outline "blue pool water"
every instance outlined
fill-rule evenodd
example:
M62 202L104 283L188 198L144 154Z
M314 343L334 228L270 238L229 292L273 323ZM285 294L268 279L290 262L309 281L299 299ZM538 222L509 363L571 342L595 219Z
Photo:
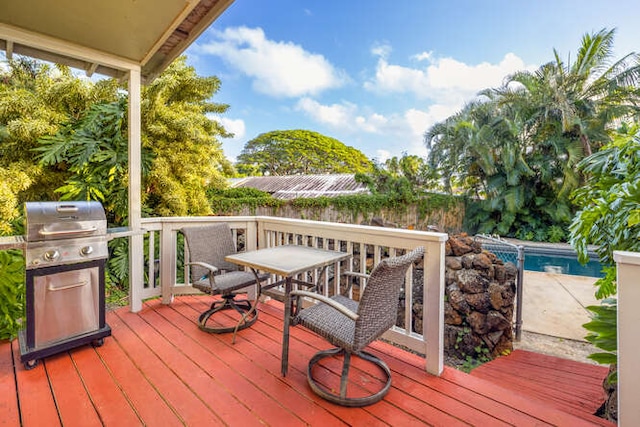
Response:
M562 254L548 253L528 252L525 248L525 256L524 269L531 271L544 271L564 274L595 277L604 277L601 271L602 265L596 260L590 260L585 266L579 263L575 254L568 255Z
M532 246L525 246L524 257L525 255L524 270L593 277L603 277L604 275L601 271L602 267L595 253L590 253L591 260L587 264L583 265L578 261L576 252L570 248L552 248ZM494 253L501 259L506 262L517 263L517 254L515 250L510 248L507 250L503 247L493 246L487 243L484 248Z

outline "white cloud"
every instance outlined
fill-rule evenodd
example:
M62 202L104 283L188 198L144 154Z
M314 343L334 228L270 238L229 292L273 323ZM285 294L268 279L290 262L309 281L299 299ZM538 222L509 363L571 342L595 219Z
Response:
M324 105L313 99L307 97L300 99L296 105L296 110L301 111L317 122L343 132L352 132L350 133L362 132L374 134L381 134L386 132L386 130L395 126L393 121L381 114L370 112L360 112L358 107L354 104L344 101L340 104Z
M224 117L214 117L228 132L235 134L232 139L237 140L243 139L246 134L246 128L244 120L240 119L232 119Z
M414 59L429 60L429 65L424 68L415 68L392 64L383 58L378 60L375 76L363 84L366 89L374 92L385 93L409 93L419 98L433 100L437 103L454 104L461 104L472 99L481 89L499 86L505 77L513 72L526 69L533 70L536 66L527 66L522 59L511 53L506 54L504 58L497 64L492 64L485 62L475 65L469 65L452 58L433 59L431 52L416 54Z
M231 138L220 139L225 155L232 163L236 161L236 158L244 147L246 134L246 126L244 120L240 119L233 119L225 117L222 117L216 114L208 114L207 117L218 122L229 132L235 135Z
M304 113L318 123L331 128L335 131L353 135L364 133L385 139L394 150L376 150L377 157L381 162L393 155L400 155L405 152L426 157L427 153L423 140L424 133L429 127L455 113L458 109L440 105L433 105L426 110L410 109L402 113L397 113L386 115L374 112L362 112L356 105L346 102L339 104L324 105L312 98L303 98L296 104L296 109Z
M302 111L316 121L336 128L339 128L347 125L354 120L354 116L356 109L355 105L348 103L328 105L323 105L310 98L306 97L299 100L296 106L297 111Z
M253 79L252 87L257 91L275 97L297 97L309 95L316 95L325 90L342 86L348 79L345 73L335 68L324 56L306 51L303 47L293 43L269 40L261 28L234 27L219 31L212 31L214 40L199 47L202 52L218 56L231 66Z
M392 50L392 46L386 43L376 43L371 49L372 56L373 55L382 58L386 58L391 54Z
M433 52L431 51L427 51L429 52L422 52L418 54L412 56L412 60L413 59L420 61L428 60L432 58Z
M478 92L486 88L499 86L505 77L513 72L526 69L533 70L536 66L528 66L514 54L508 52L498 64L483 63L476 65L469 65L452 58L434 59L432 52L423 52L411 57L416 60L429 62L427 66L421 68L392 64L382 55L378 60L375 76L363 84L368 91L380 94L401 95L409 94L418 99L420 103L430 105L425 109L413 108L385 117L385 122L376 122L376 132L384 134L389 140L402 141L403 151L423 156L427 156L427 150L424 145L423 134L433 125L458 112L466 103L474 99Z

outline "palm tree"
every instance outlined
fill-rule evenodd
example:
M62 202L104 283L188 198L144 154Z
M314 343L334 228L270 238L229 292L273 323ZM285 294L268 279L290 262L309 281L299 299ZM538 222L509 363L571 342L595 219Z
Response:
M584 35L575 62L565 64L558 53L554 48L554 61L547 63L534 72L518 72L509 77L503 87L495 90L496 95L502 98L501 103L511 104L523 109L526 117L527 132L542 142L547 139L562 136L569 139L581 141L583 156L588 156L610 140L610 132L620 120L637 118L640 113L640 93L638 89L640 78L640 56L631 53L612 63L615 30L603 29L596 33Z
M468 105L464 110L431 128L425 135L425 143L431 149L429 158L432 166L440 170L449 189L454 181L470 194L482 199L469 212L472 224L480 225L482 230L504 234L525 233L531 238L531 233L554 224L564 226L570 219L573 211L569 195L582 183L582 176L577 167L578 162L607 143L614 128L622 121L640 116L640 65L639 56L632 53L615 62L611 61L615 30L604 30L584 36L575 61L564 63L554 49L554 59L533 72L523 71L509 76L502 87L481 92L482 100ZM538 238L549 237L540 232Z

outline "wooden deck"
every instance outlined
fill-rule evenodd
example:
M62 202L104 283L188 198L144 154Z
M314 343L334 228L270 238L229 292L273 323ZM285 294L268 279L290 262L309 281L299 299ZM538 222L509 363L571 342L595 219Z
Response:
M47 359L32 370L26 371L20 362L17 341L0 343L0 425L17 426L170 425L274 425L283 426L306 425L328 426L341 425L440 425L445 426L556 425L560 426L613 425L588 413L601 402L589 402L597 394L594 380L573 375L576 366L547 356L537 359L535 354L520 352L487 365L470 375L447 367L440 378L424 372L424 359L378 341L369 348L387 362L393 372L393 387L383 401L365 408L345 408L328 403L313 394L306 382L306 368L309 358L319 349L329 347L325 341L299 326L292 329L290 368L286 379L279 374L282 326L282 304L275 302L260 304L260 320L250 328L240 332L234 346L229 335L210 335L199 330L193 321L209 304L211 297L181 297L167 307L156 301L148 302L141 312L132 314L126 308L108 313L107 319L114 333L101 348L82 347ZM558 384L537 381L541 378L568 378L570 392L560 395ZM362 371L363 387L375 382L376 374ZM484 377L490 373L504 379L507 385L498 386ZM515 370L519 373L517 383L508 373ZM579 404L570 396L581 395ZM510 365L507 360L516 360L518 365Z
M609 372L606 367L582 363L574 361L521 350L517 350L507 357L499 358L472 371L472 376L485 379L498 384L515 392L522 393L543 401L552 406L577 415L595 413L605 398L602 386L603 380Z

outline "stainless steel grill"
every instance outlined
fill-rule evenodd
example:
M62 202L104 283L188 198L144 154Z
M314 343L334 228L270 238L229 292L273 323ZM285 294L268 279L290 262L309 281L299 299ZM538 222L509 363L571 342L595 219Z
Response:
M25 207L26 224L25 229L26 251L26 269L75 263L89 260L107 258L108 252L106 234L107 229L106 217L101 204L97 202L26 202Z
M97 202L27 202L25 206L26 317L25 326L20 334L21 360L28 369L34 367L41 358L85 344L102 345L104 338L112 333L105 320L104 269L108 255L106 219L102 205Z

